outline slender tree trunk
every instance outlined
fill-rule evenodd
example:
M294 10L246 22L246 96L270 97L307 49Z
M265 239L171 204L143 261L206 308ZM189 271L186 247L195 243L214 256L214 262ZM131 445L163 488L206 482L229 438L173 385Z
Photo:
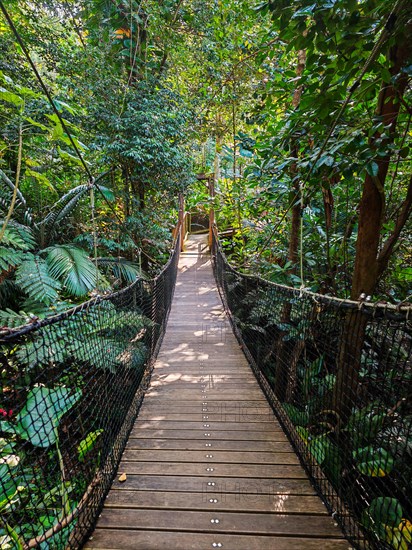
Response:
M291 164L291 168L293 205L291 211L291 226L289 238L288 259L292 265L289 273L296 274L299 257L299 244L300 226L302 210L300 186L300 182L298 176L297 162L298 158L298 139L296 136L291 143L291 154L297 160ZM290 349L285 343L283 339L286 333L282 331L279 336L280 341L277 356L277 363L275 385L275 392L280 401L290 398L293 394L295 382L295 378L289 374L293 369L290 365ZM302 75L305 66L306 58L306 50L298 50L298 61L296 71L298 78ZM290 323L291 306L290 302L285 302L282 311L281 323ZM298 85L295 89L292 104L294 109L298 108L300 103L302 92L302 86ZM297 348L301 345L298 341ZM291 355L295 355L294 351Z
M292 141L292 156L297 159L291 166L293 203L291 221L291 228L289 240L288 260L292 263L291 273L296 273L296 267L298 262L299 252L299 243L300 221L302 210L300 191L300 182L297 176L298 142L297 136ZM298 62L296 72L297 77L301 76L305 67L306 57L306 50L298 50ZM300 84L295 90L292 103L294 109L296 110L299 106L302 93L302 87Z
M125 216L128 217L130 216L130 188L129 175L127 169L128 168L123 168L123 181L124 185L125 201Z
M389 54L390 71L393 76L400 75L396 79L396 86L392 83L382 83L378 99L376 118L382 121L385 131L389 136L385 142L388 153L383 157L378 155L374 158L376 175L366 174L359 211L359 222L354 271L352 282L351 299L358 300L361 294L372 295L375 289L382 271L379 260L379 247L385 212L385 182L391 157L389 146L393 143L402 97L405 91L408 79L406 74L401 72L402 68L411 59L412 51L411 27L409 27L409 39L403 39L402 44L391 47ZM343 424L347 422L355 403L358 390L362 351L367 323L367 319L361 310L354 310L347 314L344 324L338 361L337 378L334 390L333 406ZM374 149L377 140L382 139L381 132L377 131L371 140L370 146Z

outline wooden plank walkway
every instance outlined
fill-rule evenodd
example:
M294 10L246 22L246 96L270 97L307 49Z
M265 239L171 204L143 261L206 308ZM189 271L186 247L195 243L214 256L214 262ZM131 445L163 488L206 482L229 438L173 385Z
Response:
M86 546L87 549L124 550L178 550L223 548L227 550L319 550L348 550L349 545L317 496L254 377L227 320L216 289L204 236L191 236L180 259L178 280L166 334L144 402L128 443L116 478L93 536ZM118 476L126 472L127 480L120 483Z

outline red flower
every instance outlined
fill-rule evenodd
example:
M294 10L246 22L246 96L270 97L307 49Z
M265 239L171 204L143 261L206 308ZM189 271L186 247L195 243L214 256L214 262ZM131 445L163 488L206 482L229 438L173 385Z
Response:
M11 410L7 411L1 408L0 409L0 416L3 416L5 418L11 418L13 414L13 411Z

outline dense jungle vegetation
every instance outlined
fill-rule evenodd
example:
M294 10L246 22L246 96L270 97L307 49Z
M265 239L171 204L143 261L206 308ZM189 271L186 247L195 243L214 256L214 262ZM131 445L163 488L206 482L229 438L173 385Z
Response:
M214 173L216 194L214 202L219 229L234 229L227 243L229 256L241 268L273 280L357 300L361 293L396 303L407 299L412 291L411 250L410 245L412 192L410 154L411 129L410 125L411 25L403 2L388 22L393 5L389 1L249 2L239 0L199 1L14 1L4 3L21 39L20 44L3 13L0 22L0 94L1 110L0 165L1 194L0 305L3 326L20 325L28 315L44 316L98 291L117 288L140 273L153 273L167 258L178 193L185 192L190 211L209 210L210 202L205 182L196 182L195 173ZM54 102L54 110L23 52L25 46Z
M187 210L201 216L213 209L228 259L243 273L261 275L270 281L342 298L408 305L412 296L412 168L410 157L412 130L412 20L407 0L255 0L1 0L0 9L0 326L4 329L25 325L159 273L169 256L180 196L184 194ZM400 336L388 321L387 333L375 322L372 333L359 308L334 329L332 313L321 318L322 309L311 306L309 318L300 319L294 298L285 305L275 301L270 285L253 288L231 273L233 300L244 335L283 407L315 459L337 488L351 469L375 485L358 506L362 524L388 549L407 550L412 540L410 500L411 415L410 398L410 329L406 322ZM88 412L72 451L59 440L67 427L63 417L85 407L99 376L108 387L123 370L138 385L162 319L154 319L150 292L141 280L142 307L123 303L118 296L84 312L19 343L2 348L0 419L0 511L6 518L0 529L0 548L20 548L20 541L38 535L76 507L90 478L79 473L87 455L90 476L100 464L99 443L109 431ZM37 457L50 465L50 492L32 461ZM337 422L323 421L325 394ZM76 475L68 482L63 471L70 455ZM64 548L66 533L41 548ZM340 390L349 388L358 401L348 401ZM50 513L38 518L41 502ZM365 396L356 393L363 383ZM313 330L302 326L313 320Z

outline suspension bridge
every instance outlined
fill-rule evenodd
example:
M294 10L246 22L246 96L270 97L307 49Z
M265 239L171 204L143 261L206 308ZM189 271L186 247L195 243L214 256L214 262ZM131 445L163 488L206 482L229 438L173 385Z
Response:
M1 329L3 390L0 450L0 540L3 548L137 549L288 549L407 548L411 538L408 446L411 434L409 389L412 330L408 308L354 303L279 285L234 271L223 254L216 230L210 233L211 255L205 235L191 235L178 259L185 230L177 231L175 247L168 264L154 280L140 279L120 292L96 297L62 314L21 327ZM350 363L359 362L357 383L339 381L349 325L354 320L358 331L363 326L361 354Z
M192 236L181 255L174 298L165 337L154 370L151 383L122 458L116 479L107 499L96 530L85 548L125 549L218 548L246 549L281 548L347 548L348 544L316 494L261 390L231 329L218 294L205 238Z

